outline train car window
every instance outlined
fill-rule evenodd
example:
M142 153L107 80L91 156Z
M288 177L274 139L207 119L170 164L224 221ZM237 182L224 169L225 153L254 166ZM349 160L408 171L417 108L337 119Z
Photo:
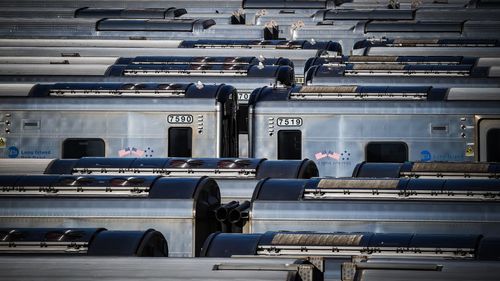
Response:
M103 139L93 138L71 138L63 141L62 158L67 159L75 159L83 157L105 157L105 143Z
M298 160L302 159L302 145L301 130L280 130L278 133L278 159Z
M168 157L192 157L192 128L188 127L172 127L169 129L168 144Z
M366 147L366 162L384 162L399 163L403 162L408 161L408 147L406 143L402 142L369 142Z
M488 130L486 139L487 141L487 161L490 162L499 162L500 160L500 129L496 128L497 129L492 129Z
M239 134L247 134L248 132L248 106L246 105L240 105L238 110L237 111L237 116L238 128Z

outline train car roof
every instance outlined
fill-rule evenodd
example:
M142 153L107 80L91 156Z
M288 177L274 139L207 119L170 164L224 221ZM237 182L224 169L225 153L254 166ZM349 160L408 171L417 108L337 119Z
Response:
M399 179L352 178L315 178L307 180L269 179L260 181L254 191L252 201L276 201L341 200L398 200L405 199L409 200L468 201L493 201L500 200L500 179L409 179L405 178Z
M387 177L395 178L404 177L415 177L415 178L432 176L437 177L472 177L495 178L500 177L500 163L472 162L416 162L394 163L379 163L364 162L357 164L353 172L353 177L378 177L376 178Z
M99 82L93 83L69 83L37 84L0 84L0 98L5 97L129 97L142 98L140 97L168 98L177 97L175 98L204 99L216 99L222 102L226 101L234 93L235 89L231 86L223 84L217 85L209 85L198 83L166 83L162 84L154 83L103 83Z
M52 161L45 169L45 174L116 174L131 175L152 174L183 177L209 174L215 178L238 178L243 179L247 178L260 179L269 177L280 178L309 178L318 176L318 169L314 162L308 159L300 160L268 160L264 158L118 158L87 157L77 160L57 159Z
M425 101L496 101L500 100L500 88L444 88L425 86L374 86L352 85L345 85L343 86L297 86L285 89L281 88L264 87L254 90L250 98L249 103L254 105L263 101L323 101L362 100L401 100L414 101L418 100Z
M235 39L233 40L185 40L178 46L181 48L258 48L293 49L315 49L329 51L334 51L338 53L342 52L340 44L332 41L319 41L297 40L242 40Z

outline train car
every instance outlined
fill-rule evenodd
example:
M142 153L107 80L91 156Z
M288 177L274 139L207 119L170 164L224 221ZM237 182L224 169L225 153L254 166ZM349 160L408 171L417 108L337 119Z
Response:
M142 82L146 79L150 82L157 81L163 83L171 81L189 83L200 81L204 83L230 83L243 92L249 93L257 87L264 85L289 86L294 84L293 62L286 58L243 57L239 56L232 57L226 56L218 57L196 56L149 56L127 57L99 57L89 58L79 57L75 58L39 57L35 56L27 57L6 57L0 58L4 63L0 68L0 75L2 83L53 82Z
M160 56L156 57L146 56L145 57L125 58L112 65L100 64L74 64L66 63L44 64L34 66L29 64L3 64L1 70L0 81L4 83L51 82L112 82L125 81L129 82L147 79L151 82L178 79L182 81L192 82L196 79L208 83L215 83L230 82L243 90L262 85L294 85L294 75L291 61L287 59L270 59L250 57L192 57Z
M66 8L72 8L77 9L85 7L118 9L118 8L141 9L149 9L161 7L174 7L179 5L179 1L173 0L143 0L139 1L127 0L106 0L102 1L90 0L79 0L75 1L69 0L47 0L43 2L25 0L21 0L20 2L16 3L9 1L0 2L0 7L7 8L16 9L28 7L33 8L51 8L55 9ZM194 0L190 1L183 1L182 3L189 12L195 11L232 12L240 8L242 4L242 0L228 0L224 1L220 0L211 1L201 0Z
M33 227L56 228L78 227L83 228L98 226L113 229L140 230L154 228L163 234L169 243L169 255L176 257L198 256L204 241L208 235L220 229L213 211L220 206L219 188L214 180L206 177L190 178L169 178L154 176L114 176L30 175L28 176L0 176L0 199L2 207L0 213L0 228L29 228Z
M423 7L425 8L416 7L401 9L394 9L386 7L355 9L342 9L337 7L333 9L320 9L315 11L305 10L305 12L298 13L290 12L297 10L292 10L287 13L276 14L272 11L261 11L256 13L253 22L257 25L263 25L272 20L276 21L280 28L285 32L301 27L308 26L315 26L323 23L335 21L337 23L341 22L348 23L355 23L360 21L375 20L402 21L421 20L435 20L440 18L443 14L447 14L447 21L480 20L484 21L488 20L497 21L500 15L500 10L496 9L479 9L448 6L445 5L431 8Z
M52 257L0 256L0 270L2 270L2 277L9 280L45 280L49 279L68 280L88 280L95 279L95 274L113 280L135 280L147 278L152 281L173 281L187 279L195 281L218 281L222 280L261 281L323 281L323 272L305 259L277 258L273 259L251 258L154 258L143 262L144 258L104 257Z
M498 23L494 21L476 21L472 20L439 22L433 21L399 21L372 20L368 21L325 21L318 25L308 26L303 26L297 25L291 32L291 40L310 39L312 38L319 41L331 38L333 32L335 32L335 40L341 44L343 50L352 50L356 42L372 38L411 39L440 39L444 38L453 39L498 39Z
M290 59L295 70L297 83L304 83L304 66L307 60L313 57L325 57L336 56L342 53L340 45L332 41L316 42L310 42L305 40L297 41L275 40L190 40L185 41L177 40L105 40L93 39L89 40L67 39L0 39L0 57L25 57L32 56L53 57L49 62L56 63L70 63L86 61L85 57L91 57L97 61L113 63L119 57L156 56L200 56L200 52L209 57L231 56L238 57L244 52L245 56L252 56L264 60L264 65L270 65L265 60L284 58ZM249 99L249 93L241 96Z
M137 157L233 157L238 155L238 143L236 127L236 112L237 106L236 91L232 86L223 85L131 83L56 83L54 84L2 85L0 117L2 130L2 145L0 149L1 158L78 158L87 156L106 157L122 157L131 155Z
M103 57L87 58L80 57L60 58L45 58L36 56L6 57L0 58L4 63L0 68L0 79L3 83L54 82L143 82L146 78L150 83L155 81L159 83L172 82L190 83L200 81L204 83L230 83L236 87L243 96L249 96L252 90L263 85L290 86L295 83L294 79L293 62L289 59L280 57L276 58L231 56L156 56L116 57L112 59ZM246 102L247 98L242 98L242 102Z
M209 176L217 181L220 190L222 202L250 200L255 187L259 180L266 178L286 178L307 179L318 176L318 171L314 162L308 159L300 160L239 159L235 158L123 158L92 158L88 157L77 160L72 159L0 159L0 174L8 175L23 174L55 174L90 175L116 175L120 176L159 175L167 177L180 177Z
M204 245L202 256L211 257L245 256L266 258L273 257L302 257L306 255L323 269L325 277L329 280L360 280L358 274L375 274L369 271L383 272L383 278L374 280L468 280L477 278L479 280L496 280L497 273L498 253L498 238L479 235L468 235L452 234L448 235L391 233L328 233L279 231L260 234L237 234L217 233L210 236ZM494 272L488 271L490 267Z
M341 21L380 20L406 21L413 20L435 20L440 18L443 14L447 14L447 21L463 20L496 21L500 14L500 10L496 9L446 8L437 7L435 8L399 9L338 9L320 10L314 15L314 19L319 22L330 21Z
M418 233L449 234L482 234L486 236L495 236L500 228L498 222L500 179L388 179L316 178L308 180L274 179L262 180L255 190L248 220L250 233L283 230L328 232L334 230L349 232Z
M57 56L53 57L41 56L0 56L0 63L3 65L28 65L28 67L34 65L61 64L65 66L70 65L92 64L97 65L103 65L110 67L116 64L120 65L137 64L175 65L181 64L192 65L215 64L221 64L232 63L236 65L287 65L294 68L293 62L286 58L279 57L277 58L270 58L260 57L262 58L244 56L234 57L180 56L149 56L127 57L63 57ZM74 68L68 67L69 76ZM22 73L22 68L18 71Z
M330 176L343 177L350 176L356 164L363 161L373 162L438 161L482 161L499 162L500 156L498 148L500 127L500 108L498 88L448 88L388 86L378 87L348 85L350 86L305 86L286 89L263 88L255 90L251 97L249 110L250 130L249 137L251 157L265 157L271 159L315 159L321 176Z
M424 0L417 3L409 0L393 1L384 1L382 2L370 0L344 0L336 3L335 9L349 9L347 10L358 9L360 10L365 9L382 9L386 8L393 9L404 9L427 8L437 8L435 9L444 8L473 8L482 7L483 5L479 4L479 2L483 3L487 1L478 1L460 0L456 0L444 2L438 2L430 0Z
M421 281L446 280L444 281L461 280L465 281L475 279L485 281L495 281L498 275L498 261L472 261L462 260L458 261L450 260L446 260L437 262L432 260L410 259L403 262L392 259L379 259L375 260L359 261L348 262L341 265L343 279L352 276L352 281L358 281L362 280L371 281L394 281L396 280Z
M432 55L437 56L474 56L486 58L494 57L495 58L500 57L500 45L497 40L477 39L388 39L369 39L357 42L353 45L352 55L377 56L428 56Z
M0 231L0 255L65 255L72 256L76 255L95 256L168 257L168 245L166 240L161 233L152 229L141 231L108 230L103 228L2 228Z
M213 20L219 25L245 25L246 21L246 16L245 11L241 9L235 10L231 12L225 11L221 13L217 13L212 11L191 11L189 14L185 8L178 8L172 7L166 8L162 5L152 8L99 8L94 5L90 7L87 6L78 8L56 7L58 8L38 7L29 6L27 7L9 7L3 8L0 12L0 18L22 18L53 19L57 18L61 19L105 19L161 19L191 19L195 18L201 20Z
M500 81L500 67L496 65L490 66L477 66L469 64L465 64L445 65L437 63L422 64L406 63L393 64L384 62L368 63L358 63L348 62L344 64L322 65L318 65L310 67L305 75L305 85L341 85L364 84L375 86L398 85L412 86L419 85L439 85L443 87L455 87L461 85L466 85L476 87L484 87L490 85L499 85Z
M0 82L5 83L83 82L111 82L132 83L155 82L162 84L170 82L181 83L197 83L198 87L203 87L203 83L229 83L237 89L239 94L242 98L242 105L237 107L237 114L240 146L239 150L242 157L247 157L247 111L246 98L255 88L270 85L277 87L294 85L295 81L293 68L288 65L264 65L263 61L279 64L294 64L287 59L260 59L252 57L138 57L131 59L125 59L122 64L105 65L85 64L44 64L40 65L14 64L0 66ZM191 156L208 157L212 155L195 155ZM192 119L190 123L194 123Z
M215 233L210 235L205 242L201 256L208 257L255 256L265 257L272 256L301 257L306 251L308 256L313 257L317 256L325 258L350 258L354 256L369 258L424 258L441 259L490 260L488 255L482 255L492 244L492 238L486 238L481 235L475 234L464 235L458 234L439 235L435 234L393 233L381 233L359 232L355 233L341 232L326 233L316 232L270 231L265 233L240 234L228 233Z
M67 37L75 39L100 38L117 38L178 39L183 40L188 38L197 39L226 39L230 38L239 39L264 39L268 40L279 39L279 27L272 22L264 26L237 25L237 27L225 24L219 25L212 19L190 19L186 18L166 19L153 19L103 18L99 19L83 18L0 18L0 35L5 38L54 38Z
M416 162L394 163L376 163L362 162L357 164L353 172L352 177L371 178L486 178L500 178L500 163L470 162Z
M82 18L129 18L168 19L178 18L187 13L186 9L173 7L165 8L143 8L139 9L121 8L95 8L85 7L76 9L74 8L48 8L40 7L36 8L30 7L17 7L13 8L5 8L0 11L0 17L3 18Z
M407 69L414 73L407 73L408 76L415 75L424 75L421 70L424 70L423 66L429 65L450 66L459 66L463 67L468 66L472 69L472 66L480 68L478 70L485 68L493 76L493 72L500 64L500 56L492 58L475 57L453 56L337 56L335 57L314 57L307 60L304 69L305 72L313 66L327 66L336 67L345 65L345 71L344 76L355 75L368 75L365 72L373 71L372 75L380 74L384 75L395 75L399 74L404 75L402 70ZM449 75L458 74L456 69L451 68ZM416 65L420 66L420 69L411 69ZM435 73L431 68L427 68L431 72ZM437 71L447 69L447 68L436 70ZM470 75L474 76L472 70ZM385 69L385 73L381 72Z

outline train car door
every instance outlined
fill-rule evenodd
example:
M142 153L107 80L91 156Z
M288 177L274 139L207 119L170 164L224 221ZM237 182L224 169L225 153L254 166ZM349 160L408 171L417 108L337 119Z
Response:
M500 116L496 116L494 117L481 117L477 118L478 122L478 127L479 161L492 162L500 162Z

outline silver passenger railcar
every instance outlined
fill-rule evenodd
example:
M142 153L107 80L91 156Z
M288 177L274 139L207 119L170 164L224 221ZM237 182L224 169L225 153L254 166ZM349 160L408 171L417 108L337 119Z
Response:
M36 8L31 6L29 7L6 7L0 11L0 17L3 18L100 18L134 18L163 19L172 19L177 18L187 13L186 9L182 8L168 7L170 8L142 8L138 9L122 8L95 8L95 6L91 7L72 8L62 7L54 8L40 7Z
M202 82L220 83L225 82L234 84L251 85L241 88L249 88L256 85L271 85L275 84L292 85L294 81L292 63L289 59L279 58L233 57L226 56L218 57L196 56L144 56L119 58L112 64L108 65L104 63L70 64L71 60L78 60L85 61L85 58L71 59L62 63L41 60L38 64L43 63L35 68L29 62L35 60L37 56L14 59L15 63L1 65L1 81L10 83L31 81L36 82L77 82L90 81L94 82L103 81L108 82L122 80L132 81L143 80L147 77L151 82L160 80L164 83L166 79L179 79L182 83L185 79L190 82L197 78L205 77ZM22 63L23 58L27 63ZM92 62L91 58L87 59Z
M296 78L301 78L298 82L303 83L304 66L307 60L313 57L325 57L334 56L343 53L339 44L331 41L321 42L301 40L297 41L277 40L149 40L133 40L123 39L119 40L101 39L80 40L76 39L5 39L0 39L0 57L25 57L32 56L53 57L52 63L70 63L85 60L85 57L106 57L99 60L111 61L120 57L153 56L200 56L201 51L204 56L231 56L238 57L242 55L265 59L287 58L291 60L296 73ZM245 94L247 100L250 94Z
M426 58L432 60L434 57L416 57L423 62L398 62L394 57L390 56L372 57L369 56L365 57L350 57L345 62L336 63L334 58L326 59L319 59L318 64L310 67L305 75L305 81L307 85L343 85L362 84L374 86L401 85L409 86L422 85L429 85L445 87L455 87L459 85L465 85L469 87L484 87L488 85L495 87L500 85L500 68L495 61L484 62L484 66L479 66L472 64L458 62L454 64L445 61L429 62L425 62ZM355 62L356 59L367 60L365 61ZM326 64L321 64L322 60ZM328 63L328 61L333 61L333 63Z
M236 127L237 93L234 88L226 85L131 83L57 83L53 84L0 84L1 91L0 100L1 139L0 154L1 158L78 158L86 156L113 157L234 157L238 155L238 143Z
M346 56L324 57L315 57L308 59L304 68L305 72L313 66L344 67L344 76L350 76L357 75L361 76L370 74L375 75L389 76L393 75L420 76L424 76L427 74L432 74L444 76L479 76L480 72L484 72L491 77L500 64L500 56L491 58L460 56L409 56L405 55L399 56L393 56L385 55L377 56L372 55L368 56Z
M36 174L100 175L136 176L145 175L159 175L167 177L182 177L209 176L217 181L220 190L222 203L233 201L251 200L254 189L259 180L266 178L286 178L307 179L318 176L318 171L314 162L308 159L300 160L283 160L220 158L136 158L132 157L122 158L113 158L88 157L79 159L0 159L0 174L11 175L31 173Z
M154 176L123 176L30 175L26 176L0 176L0 205L0 228L83 228L104 227L111 230L141 230L153 228L159 231L169 242L169 255L176 257L198 256L204 241L210 234L220 229L218 222L215 218L214 211L220 204L219 188L214 180L206 177L190 178L169 178Z
M370 280L467 280L476 279L480 280L495 280L499 273L498 265L498 237L492 236L451 234L445 235L401 233L372 233L360 232L356 233L336 232L310 232L279 231L273 232L246 234L237 234L217 233L213 234L206 240L202 253L203 257L217 257L236 256L259 257L267 260L271 257L302 257L307 256L312 263L323 269L325 277L329 280ZM367 273L369 278L365 279Z
M291 40L309 39L322 40L327 40L332 37L333 31L336 39L341 45L343 50L351 50L357 42L367 39L374 38L409 39L440 39L444 38L453 39L499 39L498 21L479 20L453 21L440 22L433 20L418 20L404 21L378 20L342 21L325 21L318 25L303 26L299 26L291 30Z
M213 19L199 18L201 19L181 18L170 19L126 18L103 18L99 19L85 18L0 18L0 36L10 38L53 38L70 37L74 39L99 38L119 38L176 39L183 40L188 38L197 39L212 39L216 38L223 39L231 38L238 39L278 39L279 33L278 26L272 23L262 26L238 25L238 29L226 24L218 25Z
M119 63L111 65L101 64L43 64L39 65L21 64L5 64L0 66L0 83L14 83L73 82L113 82L130 83L155 82L160 84L167 83L197 83L198 87L203 87L202 83L228 83L237 89L242 103L237 114L239 131L240 155L244 157L248 156L247 149L247 109L247 97L254 89L265 85L278 87L294 85L295 79L291 61L287 59L260 59L253 57L179 57L175 56L165 57L139 57L122 59ZM210 155L197 155L192 156L208 157ZM276 65L264 65L265 62Z
M487 58L490 57L500 57L500 45L497 40L477 39L387 39L369 39L358 42L353 46L352 55L376 56L387 55L398 56L402 55L411 56L440 56L444 55L449 56L474 56Z
M341 232L306 232L284 231L270 231L265 233L242 234L220 233L211 234L204 244L201 256L206 257L229 257L234 255L245 256L258 256L262 257L273 256L299 257L305 254L311 257L338 258L348 258L355 256L370 258L417 258L471 260L489 260L488 254L492 245L491 241L500 241L495 237L485 237L479 234L471 234L467 235L459 234L401 233Z
M418 233L451 234L480 234L492 236L497 234L500 227L499 203L500 180L495 179L350 179L317 178L308 180L274 179L262 180L256 188L252 201L249 219L250 233L283 230L328 232L334 230L349 232Z
M374 162L433 161L500 161L498 146L500 142L500 102L497 88L448 88L387 86L383 87L351 86L306 86L283 89L263 88L255 90L250 100L249 116L250 122L250 157L265 157L271 159L315 159L321 176L350 176L356 164L363 161Z

